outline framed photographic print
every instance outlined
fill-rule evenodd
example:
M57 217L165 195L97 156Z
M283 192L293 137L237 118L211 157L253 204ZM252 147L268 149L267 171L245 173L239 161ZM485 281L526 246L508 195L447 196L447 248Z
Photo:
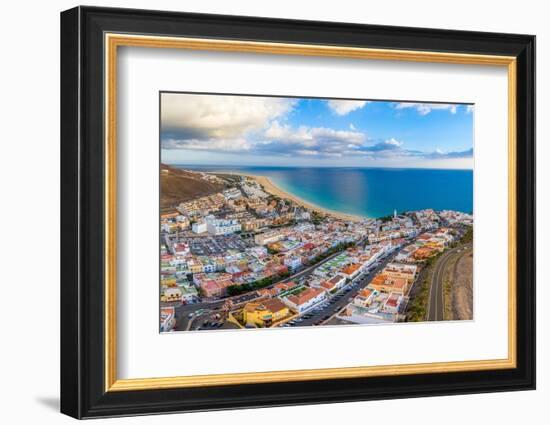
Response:
M532 389L535 385L535 233L534 36L121 9L78 7L61 13L61 187L62 195L61 370L61 412L81 418Z

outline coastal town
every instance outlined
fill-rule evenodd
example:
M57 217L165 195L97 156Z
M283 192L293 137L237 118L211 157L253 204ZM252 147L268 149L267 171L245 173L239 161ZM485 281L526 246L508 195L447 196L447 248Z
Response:
M162 206L160 221L160 332L224 329L287 328L306 326L373 324L450 319L453 291L449 268L460 274L459 266L472 251L473 216L464 212L445 210L394 211L388 216L368 219L325 210L287 194L265 177L186 170L187 175L209 186L209 194L195 194L184 201ZM160 170L167 177L179 171L166 166Z

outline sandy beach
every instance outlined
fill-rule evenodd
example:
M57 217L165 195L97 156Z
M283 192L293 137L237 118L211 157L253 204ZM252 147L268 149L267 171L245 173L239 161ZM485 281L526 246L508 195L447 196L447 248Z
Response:
M276 185L269 177L242 173L225 173L227 174L231 174L244 176L253 179L263 187L266 192L284 199L290 200L299 205L322 214L323 214L347 221L359 222L364 220L367 218L361 216L343 213L325 208L304 200L294 195L287 192Z

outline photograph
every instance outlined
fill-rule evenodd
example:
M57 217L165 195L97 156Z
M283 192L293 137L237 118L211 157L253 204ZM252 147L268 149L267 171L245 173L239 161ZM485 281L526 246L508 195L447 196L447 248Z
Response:
M333 98L161 91L159 95L160 204L159 231L159 332L171 332L362 325L475 320L473 279L474 191L474 104L407 100L337 99Z

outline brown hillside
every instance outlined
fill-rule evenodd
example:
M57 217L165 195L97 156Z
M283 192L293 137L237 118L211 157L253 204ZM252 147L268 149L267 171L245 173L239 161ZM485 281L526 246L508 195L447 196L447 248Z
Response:
M204 179L200 173L179 169L163 164L161 164L160 178L161 184L160 206L163 210L176 206L180 203L199 197L209 195L223 190L223 184L211 182Z

